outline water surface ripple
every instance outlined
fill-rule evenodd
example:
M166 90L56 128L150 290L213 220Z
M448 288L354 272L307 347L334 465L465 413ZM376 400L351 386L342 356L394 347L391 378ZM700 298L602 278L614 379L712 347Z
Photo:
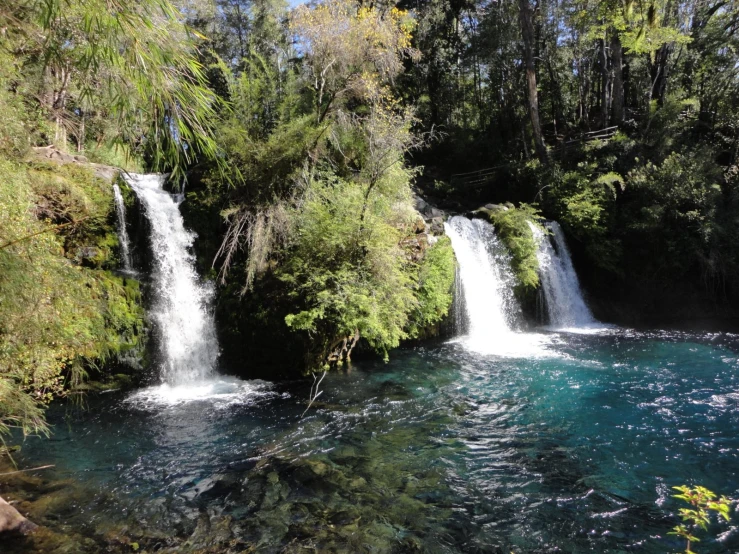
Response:
M254 545L259 552L281 552L287 547L343 552L667 552L680 550L680 544L667 536L679 505L670 498L670 487L684 483L704 485L723 494L739 497L739 405L736 336L721 334L642 333L615 330L605 335L555 334L550 339L559 356L525 359L484 356L456 342L395 352L389 364L365 362L326 378L320 402L301 420L307 388L304 384L247 387L238 402L215 404L208 399L167 405L130 402L124 396L91 400L88 412L51 412L56 424L53 440L31 439L23 446L22 464L56 463L56 477L73 479L79 489L71 496L75 510L60 505L45 523L73 528L97 540L120 530L150 546L157 537L176 537L196 545L207 521L212 537L225 525L230 544ZM717 539L701 541L701 552L738 552L739 536L732 526Z

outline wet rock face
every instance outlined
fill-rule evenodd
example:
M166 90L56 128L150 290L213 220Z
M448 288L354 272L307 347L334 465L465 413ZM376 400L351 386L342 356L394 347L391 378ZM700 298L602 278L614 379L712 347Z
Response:
M428 201L415 194L413 197L413 205L417 215L410 229L411 233L404 241L403 246L411 253L410 257L412 261L419 262L423 257L427 248L435 243L439 236L445 235L444 222L448 215L446 212L437 208Z
M444 235L444 219L441 217L433 217L431 220L431 230L433 234L438 235Z
M418 196L414 196L414 207L423 217L427 222L436 218L440 218L443 220L448 215L443 211L422 198Z
M444 225L444 221L447 216L446 213L432 205L421 197L417 195L413 197L413 206L417 213L416 217L408 229L409 235L401 241L401 245L406 250L409 260L418 263L422 260L428 247L434 244L439 236L445 235Z
M0 497L0 536L7 533L14 533L24 535L31 533L37 529L37 525L29 521L23 516L10 504Z
M489 220L491 215L495 213L509 210L509 206L500 204L493 204L489 203L477 209L467 213L465 215L470 218L479 218Z

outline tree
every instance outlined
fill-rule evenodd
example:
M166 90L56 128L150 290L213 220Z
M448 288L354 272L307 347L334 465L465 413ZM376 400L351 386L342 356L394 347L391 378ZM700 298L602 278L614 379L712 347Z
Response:
M6 31L2 39L7 47L21 59L23 78L35 80L37 91L32 96L55 123L54 140L58 146L65 147L70 130L77 136L78 148L84 147L85 121L90 114L99 113L112 123L107 130L107 139L135 145L141 151L150 152L153 168L169 168L179 173L200 154L215 160L217 147L212 137L212 126L219 99L209 90L201 64L196 60L197 44L202 38L182 23L182 13L168 0L118 0L113 3L103 0L30 0L4 5L0 10L0 18Z
M291 16L290 29L299 39L309 71L309 83L314 92L316 121L320 124L335 106L336 101L350 96L363 100L376 101L383 93L382 86L391 82L403 71L403 58L418 59L419 52L410 46L413 21L406 12L393 8L384 12L374 8L356 8L352 3L342 0L330 0L312 7L300 5Z
M533 51L535 39L533 21L534 16L529 0L518 0L519 8L519 17L523 41L523 53L526 75L528 107L535 147L538 157L545 165L548 161L547 151L544 142L540 124L538 95L536 71Z

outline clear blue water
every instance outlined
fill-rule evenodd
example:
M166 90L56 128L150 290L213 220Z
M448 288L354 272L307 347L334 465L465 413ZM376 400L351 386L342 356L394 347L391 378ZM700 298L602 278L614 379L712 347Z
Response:
M196 401L164 408L133 405L116 393L90 398L87 412L56 407L50 414L56 429L52 440L27 440L19 461L24 464L57 464L53 477L71 480L75 492L49 510L44 523L102 540L121 533L155 549L158 540L186 546L224 541L265 552L295 551L378 552L676 552L682 545L666 534L677 522L678 502L670 498L672 485L698 484L739 499L739 337L721 334L642 333L619 331L606 335L554 334L556 358L506 359L470 353L460 344L450 343L394 352L390 363L364 362L325 378L318 403L300 420L308 390L304 383L286 384L253 394L247 402L225 405ZM739 530L732 524L712 527L699 552L739 552Z

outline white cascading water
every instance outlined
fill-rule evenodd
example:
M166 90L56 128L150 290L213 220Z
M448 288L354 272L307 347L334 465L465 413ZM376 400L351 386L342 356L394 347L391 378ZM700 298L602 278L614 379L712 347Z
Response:
M207 309L212 295L210 289L201 283L194 267L194 256L189 252L196 235L186 230L179 209L181 198L163 190L164 176L155 174L143 175L129 174L125 180L137 195L143 206L151 227L150 239L154 260L152 280L154 302L150 313L156 325L160 344L162 369L161 376L165 384L176 386L198 382L210 376L214 370L219 351L213 318Z
M121 251L123 270L126 272L132 272L132 261L130 251L130 242L126 226L126 213L124 200L118 184L113 185L115 203L116 205L118 234Z
M445 225L446 233L450 238L459 266L459 276L464 295L467 335L461 339L467 347L477 352L505 356L533 356L546 352L541 348L544 336L514 331L516 321L520 319L520 309L513 292L514 277L510 267L510 257L497 237L491 224L479 219L472 220L461 216L453 216Z
M539 264L539 273L544 294L549 325L556 328L572 328L591 327L598 324L585 302L577 275L574 269L563 231L557 222L551 221L544 225L552 234L548 236L541 228L529 222L539 247L537 255Z

